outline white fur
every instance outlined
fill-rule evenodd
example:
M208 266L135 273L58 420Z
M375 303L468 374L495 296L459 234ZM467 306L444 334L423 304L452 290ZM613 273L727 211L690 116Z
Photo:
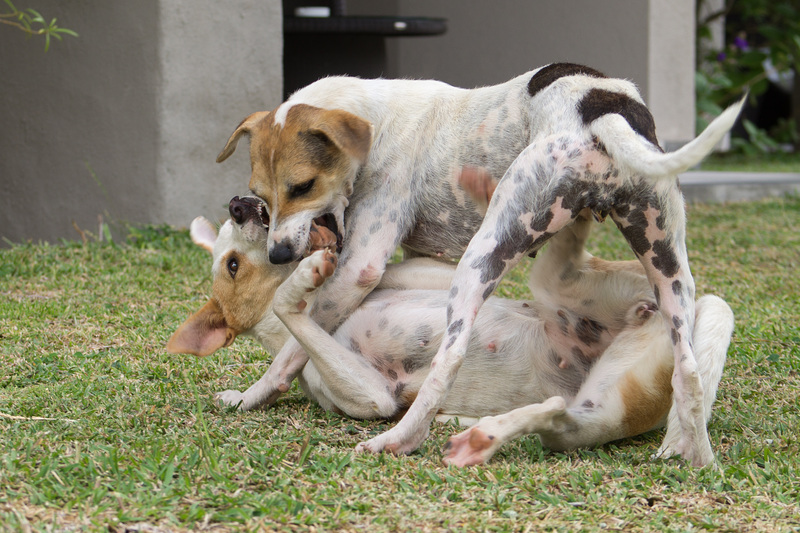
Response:
M609 271L589 268L590 255L582 249L589 225L584 221L556 236L531 271L530 284L536 301L523 302L490 298L476 324L471 357L467 358L440 412L443 418L457 418L463 425L482 417L474 427L451 439L445 462L462 465L488 461L504 442L526 433L538 433L548 447L559 450L594 445L631 435L624 422L628 407L619 394L623 378L635 376L649 389L650 369L671 365L671 347L659 314L639 319L629 312L652 298L643 274L632 269ZM446 288L452 279L454 265L422 258L391 266L381 285L332 336L323 331L297 303L304 301L312 303L315 297L314 273L320 269L328 252L320 251L303 260L275 292L275 299L251 332L270 352L287 339L288 331L278 325L272 308L311 357L300 377L301 388L325 409L340 411L357 418L392 417L401 406L395 391L398 380L411 390L418 390L427 376L438 338L445 323ZM579 392L559 386L559 374L573 372L552 360L553 338L548 332L554 312L567 308L603 321L618 335L583 378L578 376ZM721 374L734 321L726 302L708 295L699 301L695 338L703 379L710 393L707 414ZM232 221L227 221L214 245L214 255L226 255L233 250L242 256L263 248L264 231L251 240ZM430 349L413 371L404 373L406 352L410 342L429 342ZM227 391L217 397L223 403L243 399L239 391ZM565 281L562 273L565 268L580 274ZM668 427L668 438L677 433L672 418ZM283 268L260 262L263 270ZM662 424L664 420L652 420L652 428ZM417 332L426 331L426 338L420 341ZM390 367L400 376L392 380Z
M540 71L536 70L495 86L466 90L435 81L369 80L341 77L326 78L299 91L277 110L275 123L285 125L289 107L300 103L325 109L341 109L372 124L372 142L366 162L359 169L347 209L335 213L345 236L340 268L320 290L310 316L327 331L332 331L356 310L384 273L387 262L399 244L412 254L453 258L459 257L480 224L481 205L470 200L458 186L458 176L466 169L477 167L495 180L504 175L482 228L483 237L474 239L466 253L491 253L493 247L509 244L487 236L507 229L496 226L510 195L521 192L528 202L519 219L552 210L555 216L547 232L556 233L575 215L558 205L559 198L546 196L560 185L581 182L561 155L551 174L529 181L529 174L554 155L546 146L566 135L572 147L589 151L594 141L605 147L619 174L613 181L618 190L635 185L656 195L661 211L646 213L650 228L646 236L649 242L667 242L679 268L675 276L664 275L650 263L659 260L652 248L640 257L652 286L657 288L664 301L661 307L666 329L679 316L679 341L672 350L677 366L673 381L683 439L675 450L693 464L702 465L714 460L702 414L703 388L690 341L694 324L694 284L689 271L685 243L685 216L675 173L698 161L730 126L740 107L728 111L696 140L673 154L663 154L613 110L585 125L580 108L584 98L597 89L627 96L632 102L643 102L634 85L628 81L580 74L562 76L531 97L528 84ZM470 330L483 293L493 287L477 281L482 273L475 271L459 278L459 295L451 300L456 322L465 325L453 346L442 348L435 361L437 370L429 375L408 415L391 431L360 445L358 450L412 451L425 439L428 424L444 402L466 354ZM266 376L242 395L240 408L249 409L270 404L301 370L308 357L296 342L290 341L277 356ZM271 232L277 235L306 235L311 216L282 218L278 209L271 216ZM627 229L633 222L619 215L614 222ZM681 294L671 293L674 280L681 283ZM507 267L519 260L522 251L506 261ZM586 160L578 170L592 170Z

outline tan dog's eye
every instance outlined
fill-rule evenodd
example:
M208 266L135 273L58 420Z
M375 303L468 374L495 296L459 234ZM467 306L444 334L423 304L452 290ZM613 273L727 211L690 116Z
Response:
M304 195L308 193L313 187L315 183L315 179L311 179L303 183L291 186L289 191L290 197L296 198Z
M235 258L230 258L227 263L227 269L231 277L231 278L235 278L235 276L238 270L239 265L238 264L238 260Z

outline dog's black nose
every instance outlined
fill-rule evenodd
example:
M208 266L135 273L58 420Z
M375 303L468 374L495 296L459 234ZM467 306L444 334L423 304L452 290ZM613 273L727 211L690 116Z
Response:
M229 204L229 211L230 215L234 221L238 224L242 224L244 221L247 205L239 196L234 196L236 197L232 198Z
M278 243L275 243L269 252L269 259L272 264L285 264L292 261L293 256L291 247L285 242Z

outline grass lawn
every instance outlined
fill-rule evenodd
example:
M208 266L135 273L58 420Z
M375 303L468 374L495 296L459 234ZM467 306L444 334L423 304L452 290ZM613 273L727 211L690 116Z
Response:
M771 172L800 173L800 152L785 153L781 152L760 154L756 156L736 153L714 153L707 157L700 165L700 170L709 171L754 172Z
M243 340L207 359L165 354L163 347L174 328L204 301L210 286L209 257L190 242L187 233L155 228L138 231L126 244L17 245L0 252L0 531L84 531L308 530L387 531L688 531L800 531L800 220L800 197L751 203L689 207L689 249L699 293L715 293L729 301L738 323L709 431L719 468L689 469L679 460L649 460L661 441L662 431L571 454L547 452L535 437L525 437L506 447L486 466L463 469L442 467L440 448L454 428L436 424L427 443L412 457L353 455L355 444L390 427L387 423L352 420L326 413L292 389L271 410L243 413L217 408L211 400L214 391L247 387L264 373L270 359L255 343ZM597 230L591 249L604 257L629 258L627 247L609 222ZM525 294L523 266L498 291L505 296Z

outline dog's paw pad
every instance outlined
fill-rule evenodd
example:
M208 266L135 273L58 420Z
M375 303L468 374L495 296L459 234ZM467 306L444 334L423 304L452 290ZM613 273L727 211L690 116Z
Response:
M459 467L470 466L484 463L490 459L497 447L496 436L488 434L477 427L473 427L450 438L445 445L444 449L445 455L442 461L447 465L451 465Z
M315 288L322 285L326 279L333 275L337 262L337 256L328 249L315 253L315 256L318 260L312 269L312 282Z

